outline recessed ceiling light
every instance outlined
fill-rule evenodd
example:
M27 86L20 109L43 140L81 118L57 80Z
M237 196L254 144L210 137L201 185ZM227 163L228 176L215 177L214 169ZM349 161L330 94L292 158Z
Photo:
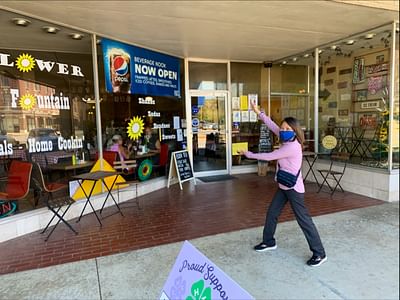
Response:
M355 42L355 40L349 40L345 42L347 45L353 45Z
M97 39L96 42L96 44L101 44L101 39Z
M282 60L282 64L287 64L287 61L284 60L283 62Z
M364 38L367 39L371 39L377 34L373 33L369 33L365 35Z
M299 59L297 57L293 57L292 60L294 62L295 62Z
M60 31L60 29L56 27L50 26L44 26L43 28L42 26L42 30L43 30L48 33L55 34L59 31Z
M83 34L77 33L72 33L68 35L73 39L77 40L81 40L84 36Z
M25 27L29 25L31 22L29 20L21 18L13 18L11 21L16 25Z
M331 46L330 47L331 50L336 50L338 46L337 45L333 45Z
M317 52L320 54L324 51L321 49Z
M310 55L311 54L307 53L303 55L304 58L308 58Z

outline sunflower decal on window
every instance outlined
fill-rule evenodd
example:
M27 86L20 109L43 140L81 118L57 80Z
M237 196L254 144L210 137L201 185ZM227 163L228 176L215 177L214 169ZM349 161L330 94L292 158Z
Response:
M19 55L16 60L16 66L19 71L24 72L28 72L32 70L34 68L35 64L35 60L31 55L27 54L24 53L24 54Z
M22 109L25 110L30 110L35 107L36 103L36 100L34 96L30 94L26 94L20 97L19 103Z
M130 121L127 128L127 133L129 138L133 140L137 140L142 135L144 127L144 123L142 119L139 117L133 117Z

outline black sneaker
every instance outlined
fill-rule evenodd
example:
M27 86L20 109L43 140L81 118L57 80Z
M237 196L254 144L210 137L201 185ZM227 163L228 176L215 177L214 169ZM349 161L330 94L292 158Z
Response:
M277 245L276 244L272 246L269 246L264 243L261 243L259 244L255 246L254 245L254 250L258 252L262 252L271 250L275 250L277 247Z
M314 255L307 261L307 265L314 267L318 266L325 262L327 260L327 256L326 255L322 256L317 256Z

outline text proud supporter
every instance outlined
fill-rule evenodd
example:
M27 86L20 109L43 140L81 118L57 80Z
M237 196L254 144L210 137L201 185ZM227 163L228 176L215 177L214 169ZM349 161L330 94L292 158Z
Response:
M202 274L204 280L209 284L211 288L219 292L221 299L228 300L229 298L228 292L224 290L224 287L221 281L218 277L213 271L214 271L215 267L207 263L201 264L191 263L186 260L184 260L181 267L179 268L179 272L181 272L185 270L198 272Z

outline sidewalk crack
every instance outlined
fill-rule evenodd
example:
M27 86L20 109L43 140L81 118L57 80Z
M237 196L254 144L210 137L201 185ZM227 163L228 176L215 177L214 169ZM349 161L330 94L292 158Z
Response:
M98 282L99 294L100 300L102 300L101 284L100 283L99 271L97 258L95 258L96 268Z

